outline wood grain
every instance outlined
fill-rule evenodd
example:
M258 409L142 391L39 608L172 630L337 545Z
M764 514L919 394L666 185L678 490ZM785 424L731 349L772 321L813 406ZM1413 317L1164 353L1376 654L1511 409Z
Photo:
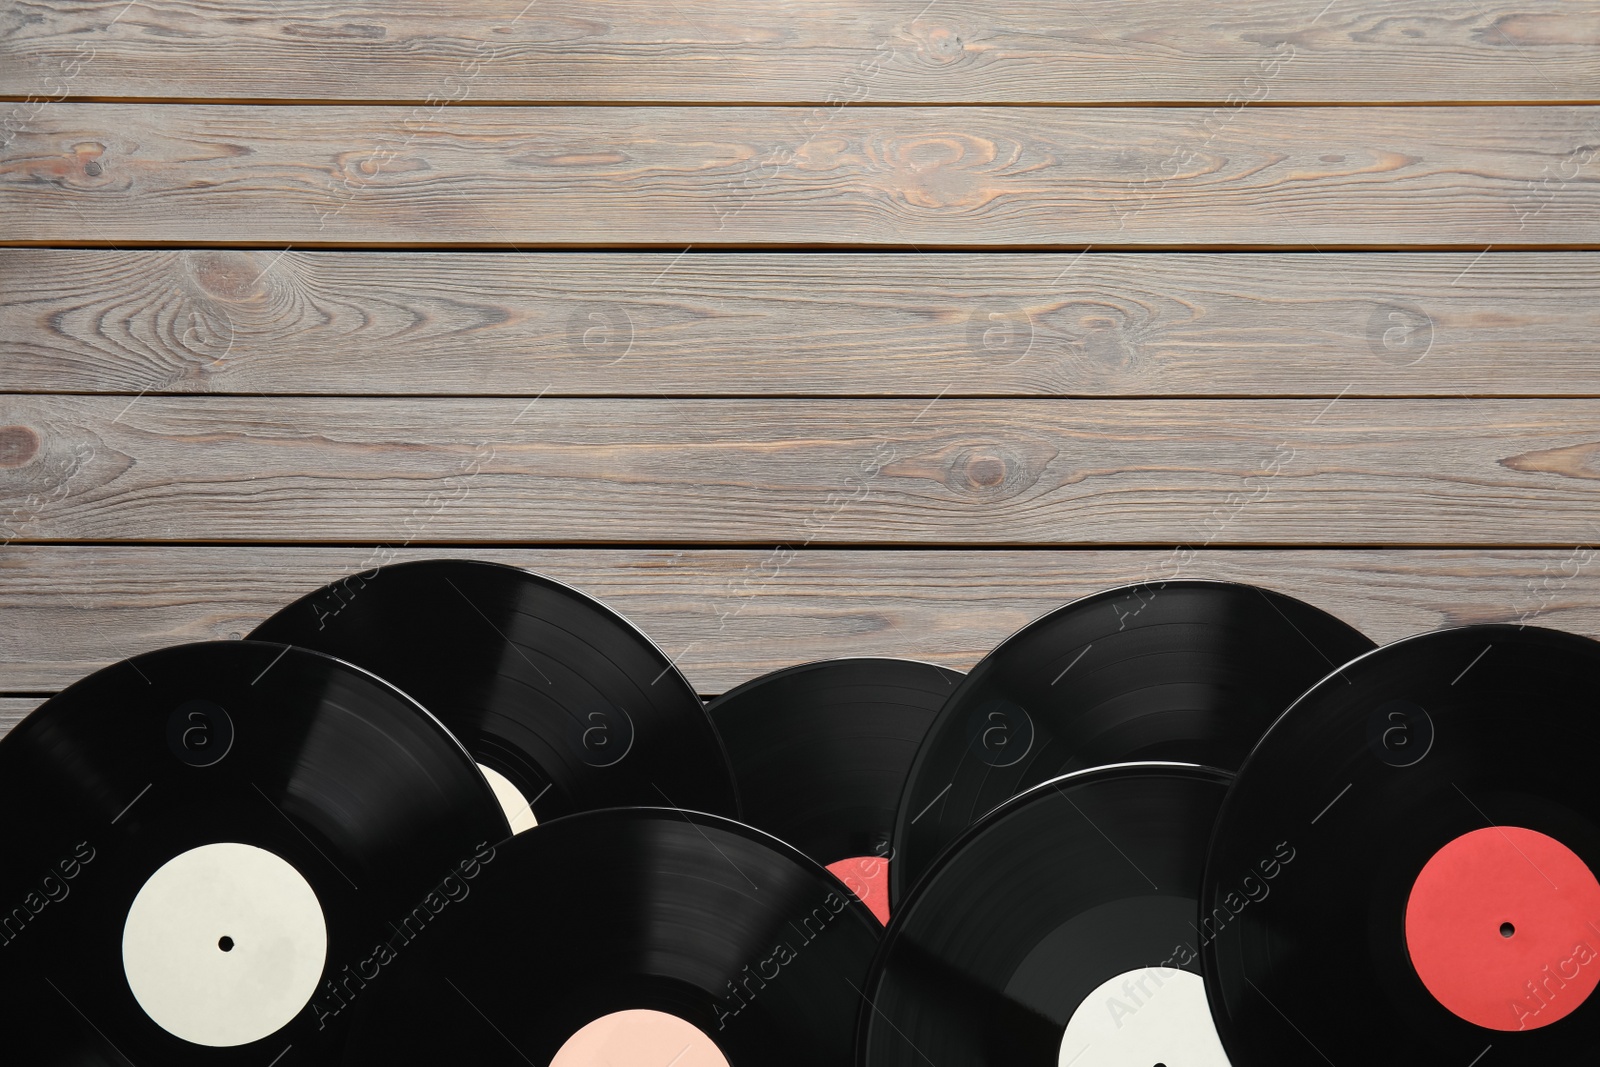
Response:
M12 396L0 398L0 503L10 536L21 540L410 541L641 543L1124 544L1573 544L1595 535L1600 495L1600 400L1538 400L967 400L428 399Z
M785 102L796 101L947 102L1222 101L1230 97L1299 101L1567 100L1592 98L1600 71L1600 21L1591 5L1553 0L1453 3L1386 0L1198 0L1178 5L1155 0L1001 0L997 3L823 0L740 3L730 0L677 0L663 7L612 0L527 5L525 0L479 0L466 4L245 0L228 4L226 18L197 0L126 1L17 0L0 23L0 93L112 97L382 99Z
M947 247L1387 247L1582 246L1600 243L1599 109L1575 107L1337 108L853 108L470 108L167 106L62 103L43 109L0 155L0 213L10 242L413 246L469 243L505 247L756 245Z
M413 394L1095 396L1142 395L1600 395L1594 338L1600 335L1600 253L1322 255L1000 254L353 253L296 251L0 249L0 392Z
M43 546L13 545L0 552L0 574L10 592L0 610L0 688L41 691L62 687L104 664L164 645L242 635L280 607L325 583L399 560L463 555L530 567L589 592L630 617L678 663L701 692L714 695L758 674L797 662L844 655L906 656L965 670L1013 630L1071 599L1126 582L1184 577L1244 581L1278 589L1337 614L1381 642L1438 627L1483 622L1519 622L1600 636L1600 573L1595 548L1540 550L1203 551L1180 558L1172 549L880 551L811 549L796 550L548 549L509 550L413 548Z
M0 736L7 732L36 707L44 701L44 697L0 697Z

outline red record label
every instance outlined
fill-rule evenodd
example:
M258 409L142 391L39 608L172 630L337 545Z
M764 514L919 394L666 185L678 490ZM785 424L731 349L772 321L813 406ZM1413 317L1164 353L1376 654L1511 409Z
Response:
M849 858L829 864L827 869L838 878L869 908L882 924L887 925L889 918L888 883L888 859L870 856Z
M1405 916L1406 941L1412 964L1426 988L1443 1006L1462 1019L1488 1029L1504 1031L1530 1030L1550 1025L1580 1007L1600 983L1600 881L1572 850L1548 835L1518 826L1492 826L1465 834L1444 845L1424 866L1411 889Z

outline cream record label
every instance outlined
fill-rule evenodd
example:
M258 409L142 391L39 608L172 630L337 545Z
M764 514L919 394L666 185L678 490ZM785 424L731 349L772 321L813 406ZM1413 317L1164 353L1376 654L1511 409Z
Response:
M264 848L232 842L217 842L188 850L165 862L140 888L129 907L122 940L122 958L129 987L144 1012L160 1027L190 1044L229 1047L261 1040L285 1028L313 998L326 966L328 942L326 918L312 886L293 866Z
M1229 1067L1207 1004L1203 979L1193 972L1167 967L1143 967L1111 977L1088 995L1069 1019L1062 1039L1059 1067L1147 1067L1152 1064L1181 1065L1185 1067Z
M866 993L872 1008L861 1012L858 1063L863 1067L911 1067L934 1055L941 1067L978 1067L1001 1063L1022 1067L1150 1067L1154 1064L1226 1067L1200 975L1200 891L1205 845L1230 777L1222 772L1186 764L1134 763L1081 771L1043 783L983 817L944 854L891 922Z
M250 636L315 649L369 669L405 691L440 719L480 764L503 803L507 819L520 831L571 812L621 805L674 805L736 817L740 808L723 746L696 692L664 652L626 619L593 598L554 580L513 567L471 560L437 559L395 564L350 576L308 594L262 623Z
M11 820L0 831L0 895L11 906L0 919L0 993L8 1007L7 1052L14 1062L36 1065L122 1063L176 1065L338 1064L351 1013L382 980L361 970L374 944L392 937L385 920L414 913L478 846L510 833L494 794L463 748L429 714L396 689L366 672L313 652L252 640L175 647L106 667L49 700L0 741L0 802L31 817Z

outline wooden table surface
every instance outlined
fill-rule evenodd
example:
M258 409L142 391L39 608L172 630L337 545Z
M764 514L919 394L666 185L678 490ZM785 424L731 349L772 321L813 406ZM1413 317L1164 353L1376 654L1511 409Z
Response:
M327 581L395 559L459 554L524 564L594 593L637 621L708 696L778 666L835 655L906 655L964 669L1015 628L1072 597L1128 581L1189 577L1256 581L1333 611L1381 641L1439 626L1506 620L1600 634L1600 7L1558 0L996 0L815 0L327 3L322 0L15 0L0 17L0 726L93 668L164 644L238 636L285 602Z

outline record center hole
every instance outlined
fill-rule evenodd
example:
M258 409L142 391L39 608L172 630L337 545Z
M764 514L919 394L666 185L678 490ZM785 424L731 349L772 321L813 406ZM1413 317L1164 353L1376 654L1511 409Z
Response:
M231 937L225 935L218 940L218 948L224 952L230 952L234 947L235 943Z
M1499 928L1499 932L1503 938L1511 938L1515 932L1515 927L1511 922L1507 921L1502 923Z

